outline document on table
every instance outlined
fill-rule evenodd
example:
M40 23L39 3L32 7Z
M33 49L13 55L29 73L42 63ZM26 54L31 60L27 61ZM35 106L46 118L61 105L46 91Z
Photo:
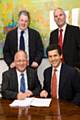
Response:
M15 100L10 104L8 104L12 107L19 107L17 106L22 107L30 106L43 107L49 107L51 102L51 98L35 98L31 97L33 98L27 98L23 100Z
M27 98L23 100L15 100L10 104L8 104L12 107L19 107L17 106L23 107L30 106L32 99L33 98Z
M34 98L31 103L31 106L42 107L49 107L51 102L51 98Z

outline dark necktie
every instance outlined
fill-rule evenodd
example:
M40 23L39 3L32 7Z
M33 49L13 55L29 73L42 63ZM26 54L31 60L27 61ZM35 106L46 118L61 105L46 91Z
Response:
M21 74L20 87L20 92L25 92L25 83L24 74Z
M56 99L57 95L57 79L56 72L57 70L55 68L54 70L51 82L51 93L52 97L55 97Z
M25 47L24 36L23 35L24 31L21 31L20 40L20 45L19 49L25 51Z
M63 29L60 29L59 33L60 31L59 36L59 42L58 43L61 49L62 49L62 44L63 46L62 39L62 35Z

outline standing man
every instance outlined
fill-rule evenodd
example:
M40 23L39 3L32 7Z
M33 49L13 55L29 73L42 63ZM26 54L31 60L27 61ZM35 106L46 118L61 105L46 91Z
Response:
M63 56L64 62L72 66L80 68L80 31L79 27L70 25L66 23L66 15L62 8L57 8L54 12L54 19L58 27L59 28L55 30L50 33L50 43L48 44L56 44L60 45L60 46L63 51ZM62 35L60 35L60 30L62 33ZM61 40L62 38L62 42Z
M15 67L15 65L13 61L15 53L19 50L23 50L27 52L28 56L29 66L34 67L32 68L37 68L41 62L43 55L43 46L41 38L39 32L33 29L29 28L30 20L30 16L28 11L24 10L23 10L19 12L18 19L18 27L15 29L9 32L8 33L6 37L5 44L4 43L3 53L4 59L8 66L11 68Z
M39 82L36 70L33 69L28 67L28 62L26 53L23 51L21 50L16 53L14 58L15 68L11 69L10 69L7 71L3 73L2 80L2 97L8 99L25 99L27 97L35 96L39 96L39 94L41 87L40 82Z
M49 68L45 69L44 74L44 80L43 89L40 93L40 96L43 97L53 97L53 98L65 100L70 101L78 105L80 105L80 73L74 68L64 63L62 63L62 52L60 47L54 44L53 44L49 46L48 45L47 52L49 61L51 65L51 67L47 67Z

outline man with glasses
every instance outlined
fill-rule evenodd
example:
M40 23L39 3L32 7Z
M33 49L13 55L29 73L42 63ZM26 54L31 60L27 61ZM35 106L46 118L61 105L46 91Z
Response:
M8 99L25 99L26 97L37 96L38 96L41 88L40 82L39 82L36 70L33 69L29 67L28 66L27 54L23 51L21 50L16 53L14 58L15 68L10 69L7 71L3 73L2 78L2 97Z

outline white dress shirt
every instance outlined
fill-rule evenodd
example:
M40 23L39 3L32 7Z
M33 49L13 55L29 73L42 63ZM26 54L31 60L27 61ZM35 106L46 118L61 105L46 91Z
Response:
M64 37L67 24L66 24L61 28L59 28L58 37L60 33L60 29L64 30L62 32L62 42L64 42Z
M29 61L29 42L28 29L26 29L23 34L25 45L25 50L27 53L27 58ZM21 29L20 31L19 27L17 33L18 31L18 49L19 51L20 41Z

